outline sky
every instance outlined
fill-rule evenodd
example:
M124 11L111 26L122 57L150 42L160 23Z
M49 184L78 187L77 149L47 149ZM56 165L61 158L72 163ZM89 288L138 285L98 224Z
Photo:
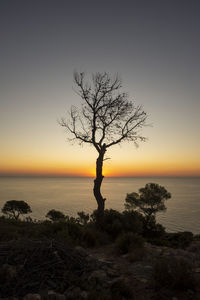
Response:
M199 0L99 0L74 1L70 0L0 0L0 175L33 175L94 176L97 153L95 149L87 145L81 146L75 143L71 144L66 133L58 124L58 120L66 115L72 105L79 107L82 101L74 90L73 71L86 72L89 81L92 73L101 72L108 72L112 75L119 74L122 81L123 91L128 93L129 99L142 106L147 113L149 126L143 128L143 134L148 140L135 148L134 144L125 142L119 146L114 146L109 149L104 166L104 176L200 176L200 141L199 136L200 116L200 4Z

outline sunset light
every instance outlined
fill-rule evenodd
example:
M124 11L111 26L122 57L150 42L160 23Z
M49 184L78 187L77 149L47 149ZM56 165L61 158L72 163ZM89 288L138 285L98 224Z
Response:
M0 0L0 211L0 300L107 300L200 299L200 84L200 0L194 0L32 0Z

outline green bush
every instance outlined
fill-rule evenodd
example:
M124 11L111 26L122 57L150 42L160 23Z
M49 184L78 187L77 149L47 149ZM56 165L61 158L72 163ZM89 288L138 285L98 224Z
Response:
M186 232L171 233L167 233L165 236L165 238L167 242L169 247L180 248L184 248L189 246L193 240L194 238L192 232L188 232L184 231Z
M110 226L108 225L109 226L106 231L111 237L111 238L115 240L124 229L123 226L123 222L121 220L117 219L115 220L114 220L112 224Z
M82 239L83 245L87 247L92 247L90 248L97 246L98 242L97 234L96 230L95 230L91 228L87 228L83 233L82 235Z
M143 223L144 219L143 215L139 213L136 211L131 210L129 211L123 211L122 215L123 225L123 229L124 231L128 231L136 233L141 234L143 230Z
M83 230L81 225L76 222L74 218L70 218L66 223L67 225L69 236L76 242L80 241L81 239Z
M183 290L194 289L195 287L195 280L192 273L192 265L187 261L181 258L169 257L171 258L163 258L157 261L154 267L153 271L153 275L155 282L155 287L159 288L164 287L171 289L176 289Z
M163 238L165 235L165 229L161 224L157 223L156 224L156 220L154 216L152 216L150 221L149 219L147 223L144 217L143 222L143 236L151 241L151 239L156 239Z
M120 252L118 253L124 254L132 251L133 249L142 248L144 247L144 240L140 235L132 233L133 232L125 232L127 233L122 233L117 239L115 245L116 249Z
M81 212L77 212L78 218L77 219L78 223L83 224L81 225L86 225L89 221L89 214L87 214L83 211L79 211Z
M35 232L33 233L33 237L38 238L44 238L63 239L69 239L68 228L66 222L53 222L53 223L50 221L44 221L42 222L37 224L36 229L35 227Z
M115 210L111 209L106 209L104 212L104 216L102 220L101 227L102 232L104 232L108 234L113 239L115 239L123 229L122 216L123 215L119 212ZM97 222L96 217L97 217L96 213L96 209L90 217L91 219L91 224L94 224L96 227Z
M104 213L103 223L103 227L102 229L106 232L113 238L115 239L123 229L122 217L121 213L115 210L111 209L106 209Z
M194 235L194 237L193 237L195 241L200 241L200 234L196 234L198 235Z
M72 243L76 243L81 241L82 234L83 228L80 224L76 223L75 219L71 218L68 220L61 220L56 222L46 221L48 220L37 222L24 221L18 220L0 218L0 241L6 241L14 239L25 238L47 238L60 239L64 239Z
M65 219L65 215L61 212L57 210L53 209L47 212L49 213L46 214L46 218L48 218L53 222L55 222L60 221Z
M15 240L19 238L26 237L32 237L35 231L36 225L33 223L28 222L17 219L19 220L4 218L0 218L0 241L4 241Z
M114 240L123 232L128 231L136 233L142 233L143 223L143 218L144 218L140 213L133 211L125 211L122 213L112 209L108 209L104 211L104 216L102 221L101 230L109 235L112 240ZM96 221L96 215L95 210L91 216L91 221L94 225Z

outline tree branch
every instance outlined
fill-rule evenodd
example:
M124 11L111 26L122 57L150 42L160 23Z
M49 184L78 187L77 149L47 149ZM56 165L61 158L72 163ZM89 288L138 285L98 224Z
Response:
M121 82L117 75L113 80L108 73L98 73L92 76L93 85L90 85L85 82L85 74L74 72L74 81L79 90L79 94L84 102L80 111L74 107L71 108L70 115L70 121L66 121L65 119L61 119L60 125L66 128L66 130L72 134L80 143L87 143L92 144L99 153L101 151L102 147L107 148L120 143L125 140L132 141L135 143L139 140L144 142L145 138L139 134L139 130L144 126L147 116L140 106L135 107L131 101L128 101L128 97L126 93L122 92L120 94Z

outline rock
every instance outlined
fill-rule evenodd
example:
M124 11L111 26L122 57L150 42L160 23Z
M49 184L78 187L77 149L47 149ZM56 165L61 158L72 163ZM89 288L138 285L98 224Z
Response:
M76 299L80 300L84 300L88 298L88 294L90 293L86 292L88 291L82 290L78 287L71 287L66 290L64 294L65 294L65 299L68 300L72 300Z
M108 281L108 283L110 286L114 285L118 282L120 282L124 279L122 278L124 277L120 276L116 278L114 278Z
M48 291L48 300L65 300L66 296L65 298L65 295L57 293L56 293L53 291ZM35 299L31 299L29 300L33 300Z
M103 264L103 266L108 267L112 267L113 266L113 262L108 260L104 258L104 259L101 258L97 260L99 261L99 262Z
M195 273L200 273L200 267L196 267L198 268L195 268Z
M139 281L145 284L149 281L148 280L144 278L138 278Z
M30 293L28 294L22 299L27 300L41 300L41 296L38 294L32 294Z
M147 275L151 274L153 269L154 268L150 265L146 265L141 263L136 263L132 265L132 268L131 268L134 274L142 277L144 274L144 276Z
M104 282L108 280L108 278L105 271L101 270L96 270L92 272L88 279L90 281L95 282L93 281L100 282Z
M81 297L79 297L81 293L81 289L78 287L71 287L67 289L64 294L67 300L71 300L78 299Z
M191 296L192 296L196 293L194 291L189 289L188 291L187 289L187 294Z
M118 277L119 276L119 272L116 270L110 269L112 268L108 268L105 270L108 276L111 277Z
M84 291L81 291L80 295L82 299L87 299L88 297L88 292Z
M83 257L89 256L88 255L88 254L86 250L82 247L80 246L76 246L75 248L75 252L76 250L80 256L81 255Z
M65 300L66 299L65 295L61 294L58 294L57 292L56 296L56 300Z

